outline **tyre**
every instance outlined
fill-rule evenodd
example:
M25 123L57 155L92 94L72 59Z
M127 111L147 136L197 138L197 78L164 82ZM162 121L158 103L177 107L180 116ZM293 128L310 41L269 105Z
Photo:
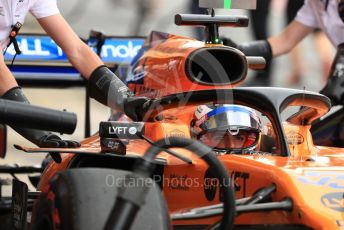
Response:
M40 198L36 201L33 212L31 225L33 230L53 230L57 229L66 230L92 230L103 229L107 219L114 204L117 192L116 183L127 175L128 171L92 168L84 168L82 169L71 169L57 175L50 183L49 188L42 192ZM170 229L169 217L165 202L158 187L154 184L150 189L146 198L146 203L139 211L133 224L131 229Z

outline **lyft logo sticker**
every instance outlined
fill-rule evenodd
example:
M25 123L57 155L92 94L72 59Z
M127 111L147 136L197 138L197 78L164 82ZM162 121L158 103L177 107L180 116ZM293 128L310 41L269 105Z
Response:
M128 127L109 127L109 134L125 135L127 132Z

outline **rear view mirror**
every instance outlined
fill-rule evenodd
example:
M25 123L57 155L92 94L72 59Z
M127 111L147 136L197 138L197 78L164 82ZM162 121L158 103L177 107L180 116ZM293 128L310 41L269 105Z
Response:
M229 9L256 9L257 1L258 0L199 0L199 7L202 8L210 8Z
M7 138L7 130L5 125L1 124L0 125L0 158L5 158L6 154Z

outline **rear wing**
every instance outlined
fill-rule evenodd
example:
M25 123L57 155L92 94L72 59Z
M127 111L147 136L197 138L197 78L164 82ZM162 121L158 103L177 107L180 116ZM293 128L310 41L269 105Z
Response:
M22 54L16 56L14 63L11 67L10 65L15 54L13 46L9 47L5 55L5 61L11 69L15 77L21 86L74 86L78 85L82 86L86 84L80 75L77 70L75 70L69 62L65 54L48 35L40 34L21 34L17 38ZM140 37L127 37L107 36L101 50L100 55L104 63L110 67L118 65L124 66L129 65L144 43L144 38ZM95 47L93 47L94 51L96 52Z

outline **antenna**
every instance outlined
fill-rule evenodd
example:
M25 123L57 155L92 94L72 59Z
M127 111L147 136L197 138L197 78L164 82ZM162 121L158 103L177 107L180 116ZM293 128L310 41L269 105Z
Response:
M222 44L222 42L219 36L219 25L215 23L211 24L209 24L209 25L205 27L206 43L215 44ZM208 10L208 11L212 18L215 18L215 12L214 8L212 8Z

